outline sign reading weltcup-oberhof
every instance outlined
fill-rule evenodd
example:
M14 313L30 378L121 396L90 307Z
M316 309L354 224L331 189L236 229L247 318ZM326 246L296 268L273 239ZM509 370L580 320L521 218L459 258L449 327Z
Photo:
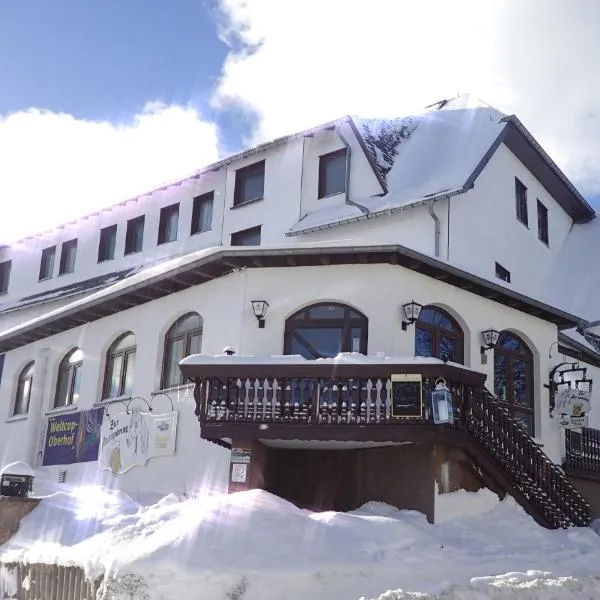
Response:
M588 423L588 416L591 406L590 400L591 394L590 390L585 390L573 388L567 388L557 395L556 405L553 413L558 417L560 426L569 429L576 429L586 427Z
M177 423L177 411L159 414L147 413L132 409L132 410L105 417L102 423L99 457L99 465L101 469L109 469L115 474L123 473L135 466L144 466L150 459L160 457L175 455Z

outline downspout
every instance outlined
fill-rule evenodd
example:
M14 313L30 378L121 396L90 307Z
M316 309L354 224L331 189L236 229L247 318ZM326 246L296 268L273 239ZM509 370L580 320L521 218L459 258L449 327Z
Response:
M435 234L434 241L434 246L435 250L434 253L435 257L440 257L440 239L441 233L440 220L437 214L434 212L433 207L434 201L428 204L429 215L430 214L434 221Z
M371 211L365 207L351 200L350 199L350 178L351 156L351 147L341 132L339 126L335 126L335 131L337 136L344 145L346 149L345 182L345 203L357 207L363 214L367 214Z

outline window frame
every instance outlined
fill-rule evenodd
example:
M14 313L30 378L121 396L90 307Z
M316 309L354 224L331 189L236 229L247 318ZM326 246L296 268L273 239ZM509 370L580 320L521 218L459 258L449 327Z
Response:
M124 256L141 252L143 251L143 247L145 223L145 215L140 215L127 221L125 239ZM139 238L139 248L132 245L137 239L136 233L138 229L141 231Z
M495 277L507 283L511 283L511 275L510 271L497 262L495 262Z
M347 151L345 147L325 154L319 157L318 189L318 199L326 198L327 197L342 194L346 192L346 173L344 172L343 186L341 190L330 192L325 189L326 179L325 175L328 167L333 161L339 159L340 155L344 157L344 161L345 169L347 169Z
M417 353L417 329L425 330L432 335L432 342L433 358L441 358L441 338L445 337L457 342L458 352L457 360L453 361L464 365L465 355L464 351L465 345L465 338L463 329L455 318L445 310L435 305L426 305L421 308L420 316L415 323L415 356L423 356ZM421 316L424 310L431 310L439 313L454 325L455 330L446 329L427 321L421 320Z
M232 208L243 206L255 202L259 201L264 199L266 172L266 161L264 159L236 170L235 174L234 195ZM244 197L244 187L248 178L257 174L262 174L262 195L246 199Z
M528 201L527 194L528 188L515 176L515 190L516 212L517 219L524 225L529 228L528 209Z
M67 274L75 272L75 266L77 253L78 241L77 237L62 243L61 247L61 251L59 263L59 275ZM72 268L67 270L68 264L68 260L70 256L70 252L74 254L72 262Z
M359 353L367 356L368 346L368 338L369 320L362 312L353 307L341 302L317 302L304 307L291 315L286 319L284 327L284 335L283 354L288 355L292 354L292 343L293 339L305 346L311 346L307 341L298 339L298 331L304 329L341 329L341 347L340 352L352 352L352 329L360 329L360 344ZM316 308L330 306L341 308L345 311L343 317L325 318L310 318L310 311ZM314 357L319 359L320 355L315 348L311 348ZM359 315L354 317L352 313Z
M12 417L26 416L29 412L31 397L31 393L33 388L33 384L35 361L29 361L21 370L18 375L16 392L15 393L12 410ZM16 412L21 405L21 399L26 409L22 412ZM21 397L22 392L27 389L27 397ZM25 388L25 383L29 384L27 388Z
M232 233L230 237L230 246L260 246L262 242L262 225L249 228ZM258 244L247 244L233 243L237 241L237 237L245 234L247 235L255 233L258 230Z
M178 202L162 207L160 210L157 241L157 245L161 245L177 241L179 229L179 221L180 203ZM174 237L170 238L167 238L169 219L173 217L175 215Z
M12 267L12 260L9 260L4 261L0 262L0 294L7 294L9 289L10 283L10 278Z
M125 395L125 388L127 377L127 371L128 359L132 354L135 356L137 349L137 340L132 332L125 332L116 339L110 346L106 353L105 360L105 364L102 394L102 400L105 401L121 397ZM111 366L118 357L122 359L119 379L118 394L115 396L109 395L110 387L110 376L112 372ZM134 337L135 343L118 350L114 349L120 345L121 341L130 335Z
M172 366L170 360L171 355L168 351L169 345L180 340L184 341L183 355L180 360L190 355L190 349L193 336L200 336L200 347L202 346L203 330L204 322L202 316L193 310L181 316L173 322L167 331L164 337L163 350L163 356L161 374L161 389L168 389L184 385L185 381L181 372L178 373L178 382L172 382L167 380L169 374ZM200 320L200 326L196 328L190 329L176 335L170 335L175 328L185 319L191 316L197 316Z
M214 203L214 191L211 191L197 196L193 198L192 215L190 229L190 235L194 235L212 230L212 226ZM209 205L210 215L210 221L207 228L203 228L201 222L202 208Z
M116 250L117 224L114 224L100 229L100 237L98 247L98 253L97 262L100 263L114 260Z
M44 248L41 253L39 272L38 277L38 281L45 281L53 278L54 272L54 266L56 255L56 245L55 245Z
M71 357L81 349L75 348L65 355L59 364L58 373L54 398L53 409L71 406L77 403L73 400L75 393L75 385L77 381L76 376L78 372L80 373L83 366L83 359L71 363ZM67 379L67 388L66 401L63 405L58 403L59 397L59 392L62 392L61 388L61 373L68 372Z
M549 246L549 223L548 208L537 198L537 212L538 234L538 239L545 244Z
M506 408L513 417L513 413L518 412L525 413L531 415L532 428L529 434L533 437L535 433L535 373L534 368L535 364L532 350L522 337L510 331L503 330L500 334L497 344L494 348L493 383L494 394L501 405ZM520 404L514 401L513 361L520 360L527 364L530 376L527 382L528 395L530 404L526 405ZM506 356L507 360L506 367L507 379L505 383L507 400L502 400L497 392L496 385L496 355L501 355ZM508 336L518 341L521 345L527 349L527 352L523 352L504 348L501 341L503 336Z

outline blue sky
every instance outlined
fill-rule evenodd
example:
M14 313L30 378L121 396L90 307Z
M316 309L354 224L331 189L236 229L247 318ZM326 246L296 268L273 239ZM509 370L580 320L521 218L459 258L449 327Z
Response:
M149 101L198 107L207 117L223 125L220 133L228 137L226 145L239 144L239 136L230 123L232 117L211 109L209 100L229 48L218 36L218 5L207 0L105 0L88 2L79 0L25 0L0 2L0 114L36 107L58 112L65 112L82 119L98 119L119 122L132 118Z
M600 193L600 79L599 1L499 0L489 3L478 0L393 0L171 0L0 0L0 200L10 198L11 219L0 219L0 241L28 235L178 179L230 152L348 114L384 117L400 116L461 92L469 92L506 113L516 113L556 162L595 205Z

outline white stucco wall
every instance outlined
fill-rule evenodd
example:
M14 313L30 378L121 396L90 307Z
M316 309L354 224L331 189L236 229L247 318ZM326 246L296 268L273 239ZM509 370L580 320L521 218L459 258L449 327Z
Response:
M515 289L532 294L538 291L546 278L571 228L572 220L529 171L506 146L500 145L476 181L474 188L467 193L453 198L450 204L450 262L468 267L493 279L495 275L495 261L511 272L511 284ZM529 228L516 218L515 176L527 187ZM537 212L537 198L548 208L549 230L549 245L538 239Z
M190 310L198 311L204 319L203 353L220 353L225 345L233 345L240 354L270 355L282 353L285 318L301 308L318 301L344 302L359 309L369 318L368 353L411 357L414 353L414 327L401 331L401 304L413 298L423 304L436 304L448 310L462 324L465 334L465 364L488 374L488 387L492 387L493 361L480 365L480 332L485 328L511 329L527 340L534 354L535 376L536 431L548 454L559 461L562 447L558 430L549 418L547 390L542 387L550 367L547 348L556 340L556 329L553 325L407 269L386 265L348 265L336 266L247 269L42 340L7 353L0 392L0 456L4 463L14 460L33 462L43 418L56 413L51 408L56 385L57 367L64 354L76 346L83 350L84 360L78 409L90 408L100 397L105 352L112 341L122 332L130 330L137 336L134 394L147 398L159 389L164 333L177 317ZM174 458L153 459L145 468L136 468L118 477L97 470L94 463L67 467L67 483L98 482L120 488L136 497L144 497L151 493L184 492L196 488L203 482L212 486L226 484L228 452L201 440L190 390L183 389L168 391L180 412L177 453ZM18 371L31 359L36 360L31 410L26 418L10 419ZM265 329L259 329L253 315L250 300L265 299L270 303ZM41 468L41 480L55 481L59 467Z

